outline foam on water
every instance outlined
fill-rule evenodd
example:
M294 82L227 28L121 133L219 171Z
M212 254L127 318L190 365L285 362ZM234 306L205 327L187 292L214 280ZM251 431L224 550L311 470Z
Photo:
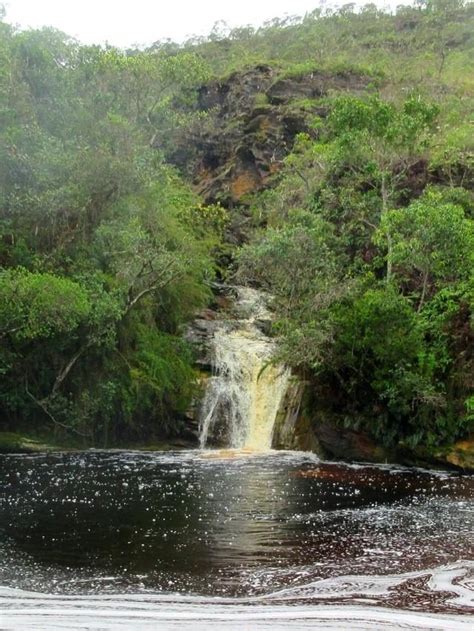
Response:
M208 598L175 594L142 594L83 596L47 595L8 588L0 588L1 623L5 631L13 630L106 629L115 631L156 628L165 629L268 629L306 628L331 629L379 629L390 630L431 629L472 630L472 618L465 614L466 608L473 603L472 574L474 567L473 562L464 562L416 573L386 576L346 576L313 582L306 585L282 590L259 597L247 598ZM410 581L428 578L429 591L440 593L453 607L453 614L394 609L397 600L392 595L409 588ZM462 610L456 613L456 606L462 606Z
M470 476L385 466L349 466L320 462L314 455L289 452L254 453L243 450L225 450L214 452L189 451L170 453L123 452L92 452L0 457L0 597L0 629L184 629L285 629L289 628L348 629L470 629L467 614L473 611L474 567L471 561L474 513L472 500L474 481Z

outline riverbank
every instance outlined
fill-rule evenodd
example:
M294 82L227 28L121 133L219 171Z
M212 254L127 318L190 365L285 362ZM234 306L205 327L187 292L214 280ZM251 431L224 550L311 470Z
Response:
M146 443L123 443L108 447L78 445L72 441L53 441L47 437L36 437L10 432L0 432L0 454L21 454L44 453L61 451L68 452L83 451L87 449L99 449L103 451L111 451L124 450L150 452L161 452L185 450L197 448L196 444L184 439L164 440L157 440ZM356 457L344 458L327 453L327 460L335 460L348 463L353 462L378 463L383 462L387 464L401 465L411 467L423 467L429 469L437 469L456 470L464 472L474 472L474 442L473 437L453 445L432 450L420 448L412 451L407 449L383 460L368 457L364 459Z
M0 454L4 454L13 453L18 454L43 453L59 451L68 451L72 452L95 448L107 451L122 450L151 451L174 451L182 449L190 449L196 446L190 442L183 439L179 439L164 441L154 441L147 443L133 443L120 444L105 448L96 446L85 445L79 445L76 441L52 440L47 437L34 437L22 434L10 432L0 432Z

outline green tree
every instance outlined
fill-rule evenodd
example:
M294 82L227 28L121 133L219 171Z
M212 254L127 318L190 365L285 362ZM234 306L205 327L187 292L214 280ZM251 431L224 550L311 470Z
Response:
M278 316L276 330L280 338L280 358L292 365L317 365L321 360L322 346L332 334L331 326L325 317L331 304L339 299L347 290L341 267L343 257L337 258L337 245L331 225L312 213L294 210L290 212L283 226L266 230L254 244L244 246L239 254L238 278L240 282L257 283L272 295Z
M378 217L363 220L375 230L382 217L390 210L398 205L401 191L410 169L420 158L427 147L433 130L433 125L438 113L438 106L427 103L418 97L411 97L399 108L374 96L364 100L353 97L342 97L337 99L329 117L329 126L332 137L331 159L345 168L359 187L364 184L374 190L380 203ZM391 280L393 239L390 230L386 229L385 233L389 255L387 259L387 281Z
M25 340L32 341L39 338L53 337L61 333L74 331L89 315L91 308L87 293L81 286L71 280L47 273L33 273L21 268L14 268L0 271L0 337L13 339L19 341Z
M418 303L418 311L420 311L425 301L430 282L437 285L456 282L468 278L474 268L474 222L466 218L462 207L444 201L442 195L436 192L429 192L420 199L412 203L405 209L392 210L384 215L378 235L379 240L387 234L391 235L393 246L388 254L398 273L410 277L414 272L421 275L421 291Z

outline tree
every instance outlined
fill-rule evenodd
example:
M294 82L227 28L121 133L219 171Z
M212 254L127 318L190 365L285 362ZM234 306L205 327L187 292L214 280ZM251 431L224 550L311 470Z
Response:
M420 199L412 203L405 209L391 210L383 216L380 229L377 235L378 240L387 234L391 235L393 246L387 256L391 258L391 264L397 269L397 275L404 275L409 277L414 273L421 274L421 291L418 304L419 312L425 301L430 280L437 285L456 282L468 278L474 268L474 222L466 218L462 207L445 201L439 192L428 192Z
M292 365L317 365L321 358L322 348L332 333L329 323L325 318L328 308L347 291L341 268L342 258L337 259L337 246L331 225L312 213L294 210L290 212L286 222L283 226L266 230L254 244L244 246L239 254L238 278L240 282L257 283L273 296L278 319L275 327L280 339L280 358Z
M49 338L65 332L72 333L89 315L91 308L87 293L79 284L69 279L59 277L49 273L33 273L21 268L13 268L0 271L0 339L9 338L18 342L25 341L33 341L40 338Z
M213 275L213 266L209 253L215 241L208 239L212 230L201 230L206 223L197 221L197 214L193 215L193 227L186 223L190 208L198 202L188 188L182 185L171 169L162 171L162 179L137 195L122 200L113 210L113 217L103 222L96 232L95 250L101 265L108 274L113 274L124 297L124 315L149 296L157 300L169 286L192 278L196 285L201 285L206 279L210 280Z
M365 184L375 191L380 201L380 211L375 223L369 219L364 219L374 230L383 216L398 203L402 187L411 167L419 161L421 156L428 145L438 111L438 106L427 103L418 97L412 97L406 100L400 108L375 96L363 100L353 97L342 97L337 99L329 117L330 141L332 145L332 160L338 163L350 172L358 186ZM391 280L393 238L388 228L385 233L389 255L387 259L387 281Z
M432 49L438 58L437 79L440 80L448 57L451 52L462 45L472 41L472 30L469 23L465 21L465 12L466 2L462 0L425 0L419 3L425 10L424 18L420 26L418 36L418 45L422 44L425 49Z
M103 107L107 112L122 116L140 126L141 130L147 134L146 140L151 147L159 146L168 147L171 139L181 127L185 127L199 115L185 107L192 105L197 88L209 78L209 70L202 58L191 52L179 52L170 56L161 52L147 51L128 54L113 48L105 50L92 51L92 68L88 65L83 69L93 76L89 77L88 88L94 86L99 92L99 98Z

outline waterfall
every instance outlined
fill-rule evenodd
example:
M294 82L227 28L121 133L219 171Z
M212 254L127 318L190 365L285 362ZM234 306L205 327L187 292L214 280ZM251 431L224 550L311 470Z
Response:
M242 448L258 450L266 450L271 448L274 423L281 403L287 389L290 373L288 369L270 363L274 350L274 343L258 326L270 321L264 294L250 288L238 287L235 305L235 318L220 321L212 339L213 375L209 380L200 415L200 446L205 448L211 435L220 437L220 441L233 448Z

